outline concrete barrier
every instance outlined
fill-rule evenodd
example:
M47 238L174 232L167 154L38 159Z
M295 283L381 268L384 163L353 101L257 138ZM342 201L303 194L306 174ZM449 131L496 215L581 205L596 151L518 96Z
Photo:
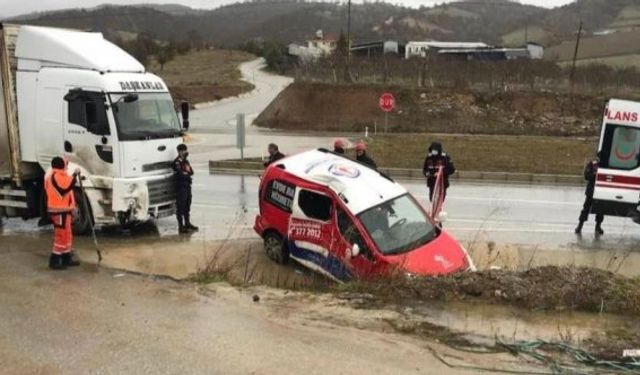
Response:
M527 184L549 185L580 186L584 184L583 176L577 175L562 175L519 173L497 172L463 171L457 171L451 178L452 180L475 181L482 181L498 183ZM228 161L210 161L209 164L210 173L214 174L229 175L260 175L264 169L262 162L250 161L226 160ZM386 168L380 168L380 171L396 179L409 179L422 180L424 177L420 169Z

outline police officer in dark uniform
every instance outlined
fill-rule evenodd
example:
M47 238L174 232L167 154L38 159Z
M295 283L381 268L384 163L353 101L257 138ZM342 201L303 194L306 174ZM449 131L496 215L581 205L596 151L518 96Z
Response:
M433 198L434 190L436 182L436 176L439 165L443 167L444 179L444 185L443 200L446 195L446 191L449 186L449 176L453 174L456 170L453 162L449 156L443 150L442 144L438 142L434 142L428 147L428 152L423 165L423 173L427 180L427 185L429 189L429 197L431 201Z
M187 233L194 231L198 231L199 228L193 225L190 221L190 209L192 201L192 193L191 188L192 182L193 170L187 158L188 156L187 147L184 143L177 146L178 156L173 163L174 177L175 175L176 191L177 215L180 234Z
M584 177L587 182L587 186L585 192L585 201L579 217L579 223L575 230L575 234L581 234L584 222L588 221L588 216L591 210L597 173L599 166L599 152L597 157L586 164L584 171ZM599 236L604 234L601 225L604 219L604 215L600 214L596 214L596 221L595 234Z
M269 159L265 162L263 164L265 168L269 166L271 164L285 157L285 155L279 151L279 147L274 143L270 143L268 146Z

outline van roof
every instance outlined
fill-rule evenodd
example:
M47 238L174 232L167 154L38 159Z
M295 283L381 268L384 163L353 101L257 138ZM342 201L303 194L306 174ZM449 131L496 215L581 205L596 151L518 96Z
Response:
M277 163L283 165L286 171L297 177L328 187L343 198L345 203L352 213L357 214L391 199L407 193L406 189L391 179L377 171L343 156L338 155L323 149L317 149L290 156Z
M145 72L144 66L123 50L105 39L101 33L85 32L56 28L33 26L20 26L15 54L19 59L39 61L43 66L58 66L94 70L102 72L134 72L138 73Z

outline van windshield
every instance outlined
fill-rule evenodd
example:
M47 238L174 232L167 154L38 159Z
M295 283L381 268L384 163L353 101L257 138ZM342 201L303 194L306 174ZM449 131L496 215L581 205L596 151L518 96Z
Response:
M640 128L613 124L607 124L605 130L603 142L603 146L601 152L601 165L603 168L623 170L631 170L640 167Z
M424 212L410 195L406 194L369 209L358 215L360 220L381 252L386 255L392 255L404 253L417 248L431 241L438 236L439 231L427 218Z
M113 105L113 111L116 122L120 140L138 140L175 137L181 135L181 126L170 95L167 93L138 93L138 99L128 103L123 100L124 94L111 94L111 98Z

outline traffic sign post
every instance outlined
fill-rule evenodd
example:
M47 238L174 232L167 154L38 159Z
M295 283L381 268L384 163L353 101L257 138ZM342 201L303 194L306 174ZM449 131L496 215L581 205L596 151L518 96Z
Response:
M236 147L240 149L241 156L241 160L245 159L244 158L244 148L246 144L245 120L245 116L242 112L236 115L236 134L237 138Z
M387 133L388 129L388 113L395 109L396 103L394 95L388 92L382 94L379 99L379 106L381 110L385 113L385 123L384 132Z

